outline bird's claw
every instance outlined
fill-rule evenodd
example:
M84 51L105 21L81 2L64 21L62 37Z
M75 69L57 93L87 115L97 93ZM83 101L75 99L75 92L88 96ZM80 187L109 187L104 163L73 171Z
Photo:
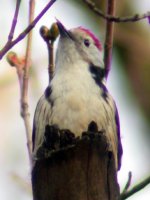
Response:
M98 131L98 127L96 123L93 121L89 124L88 129L87 131L82 133L82 138L85 139L92 139L90 140L95 139L97 139L95 138L99 139L104 135L105 137L105 130L101 129L103 130Z

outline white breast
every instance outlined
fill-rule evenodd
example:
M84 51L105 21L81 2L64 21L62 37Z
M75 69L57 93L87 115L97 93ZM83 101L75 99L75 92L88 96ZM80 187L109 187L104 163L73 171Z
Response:
M110 107L107 102L103 99L101 95L102 91L96 84L89 71L88 70L87 66L84 65L79 68L72 67L66 71L64 75L64 71L58 70L52 82L52 95L51 97L54 103L52 110L51 120L50 124L57 124L60 129L68 129L74 133L77 136L81 135L82 132L87 130L88 126L91 121L95 121L97 123L99 130L104 129L108 126L108 121L113 117L114 119L113 113ZM108 116L107 112L110 113Z
M108 93L107 102L102 96L103 90L96 84L89 71L87 66L83 64L82 66L76 68L76 66L68 68L65 71L60 68L57 70L55 75L51 83L52 92L50 96L50 101L54 103L51 105L49 101L43 96L38 103L35 115L34 121L36 126L35 145L34 154L37 150L43 141L45 131L45 127L47 124L52 125L56 124L61 129L68 129L72 132L77 136L81 136L82 132L87 131L88 126L92 120L97 123L99 131L104 129L107 138L110 145L110 148L114 153L116 164L116 170L117 168L117 148L118 144L117 139L116 126L115 117L114 102L112 98Z
M51 97L54 103L52 109L52 113L51 118L49 124L57 124L60 129L68 129L73 132L77 136L81 136L82 132L87 131L88 126L92 120L97 123L99 131L103 129L104 130L109 143L109 149L114 153L116 165L117 170L117 150L118 146L116 126L115 117L114 102L111 96L108 93L108 97L107 102L102 96L102 89L96 84L94 79L92 78L91 74L88 70L87 66L84 65L77 68L73 67L67 69L65 73L61 70L57 72L51 83L52 89L52 93Z

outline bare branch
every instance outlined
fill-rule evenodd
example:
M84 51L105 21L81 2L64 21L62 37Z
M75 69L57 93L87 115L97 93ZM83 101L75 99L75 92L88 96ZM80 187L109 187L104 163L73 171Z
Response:
M131 16L124 17L112 16L113 15L103 13L101 10L96 7L95 3L90 0L83 0L89 7L92 11L93 11L99 16L106 20L111 21L118 23L125 22L135 22L148 18L150 18L150 11L149 11L146 13L139 15L141 14L135 14Z
M122 193L122 194L126 192L129 188L131 184L132 174L132 172L129 172L128 175L128 180Z
M7 42L5 46L4 46L0 52L0 61L3 57L12 47L25 38L28 33L34 28L37 23L47 11L55 2L57 0L51 0L44 8L40 13L32 22L22 33L20 33L18 37L10 42Z
M113 38L114 26L113 22L109 21L107 21L106 24L106 33L105 42L104 51L105 51L104 55L105 71L106 78L107 78L109 71L111 67L112 54ZM107 0L107 13L111 15L114 15L115 13L115 0Z
M49 82L52 80L54 72L54 48L53 50L54 46L54 42L52 41L51 40L49 51Z
M25 61L24 57L18 57L16 53L15 52L11 52L11 50L7 55L7 60L8 62L11 66L16 68L16 70L18 78L19 83L20 95L21 97L22 85L23 73L25 72L23 72Z
M8 38L8 41L12 41L14 34L15 29L17 22L18 15L20 6L21 0L17 0L16 5L16 7L13 19L10 31Z
M54 43L59 34L59 32L58 27L56 23L53 23L51 27L50 26L49 34L50 38L49 42L47 42L48 51L49 55L49 68L48 66L49 74L49 84L52 79L54 74L54 66L55 68L54 63Z
M59 32L58 27L56 23L53 23L51 27L50 28L49 30L46 26L42 26L40 29L40 32L41 36L46 43L48 51L48 68L49 82L49 84L51 80L52 80L54 72L54 43L59 34Z
M31 61L31 55L32 37L32 30L28 35L27 44L25 60L24 71L22 84L21 97L21 115L23 118L25 126L26 131L27 143L28 151L29 155L30 163L32 163L32 157L31 159L32 151L32 139L31 141L32 133L30 121L29 107L28 100L28 87L29 73L29 69ZM35 0L30 0L29 11L29 24L31 24L34 18L35 2Z
M150 176L135 186L131 189L127 191L126 192L121 194L120 199L121 200L123 200L129 198L131 196L145 187L149 184L150 184Z

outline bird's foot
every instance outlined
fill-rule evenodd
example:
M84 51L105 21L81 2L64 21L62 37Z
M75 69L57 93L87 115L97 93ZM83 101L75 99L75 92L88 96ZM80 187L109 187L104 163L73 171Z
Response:
M70 146L76 144L76 140L75 136L70 130L66 129L62 130L60 130L60 149L63 148L68 147L66 146Z
M44 140L42 145L39 148L36 153L36 156L32 156L35 157L32 159L37 160L39 160L50 157L53 154L63 149L65 149L72 146L76 144L77 139L73 133L70 130L66 129L60 130L57 125L46 125L45 130Z
M42 146L40 147L39 147L36 153L36 155L33 155L33 161L41 160L47 158L51 156L54 151L55 150L49 150L46 148Z
M42 147L50 151L51 150L55 150L59 148L60 144L60 134L59 129L57 125L46 125L45 130L44 140L42 146Z
M95 139L97 139L95 138L99 139L103 136L105 136L105 130L100 130L99 132L97 124L93 121L89 124L88 129L87 131L82 133L82 138L85 139L92 139L90 140Z

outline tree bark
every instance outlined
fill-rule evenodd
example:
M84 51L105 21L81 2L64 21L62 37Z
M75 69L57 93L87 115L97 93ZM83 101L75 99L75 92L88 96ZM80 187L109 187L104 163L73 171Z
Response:
M83 138L78 141L75 145L64 149L59 150L58 152L54 153L48 158L43 159L36 161L32 171L32 179L33 199L36 200L119 200L119 186L117 180L117 171L116 173L114 158L111 152L108 151L108 146L106 138L103 134L97 137L91 138Z

